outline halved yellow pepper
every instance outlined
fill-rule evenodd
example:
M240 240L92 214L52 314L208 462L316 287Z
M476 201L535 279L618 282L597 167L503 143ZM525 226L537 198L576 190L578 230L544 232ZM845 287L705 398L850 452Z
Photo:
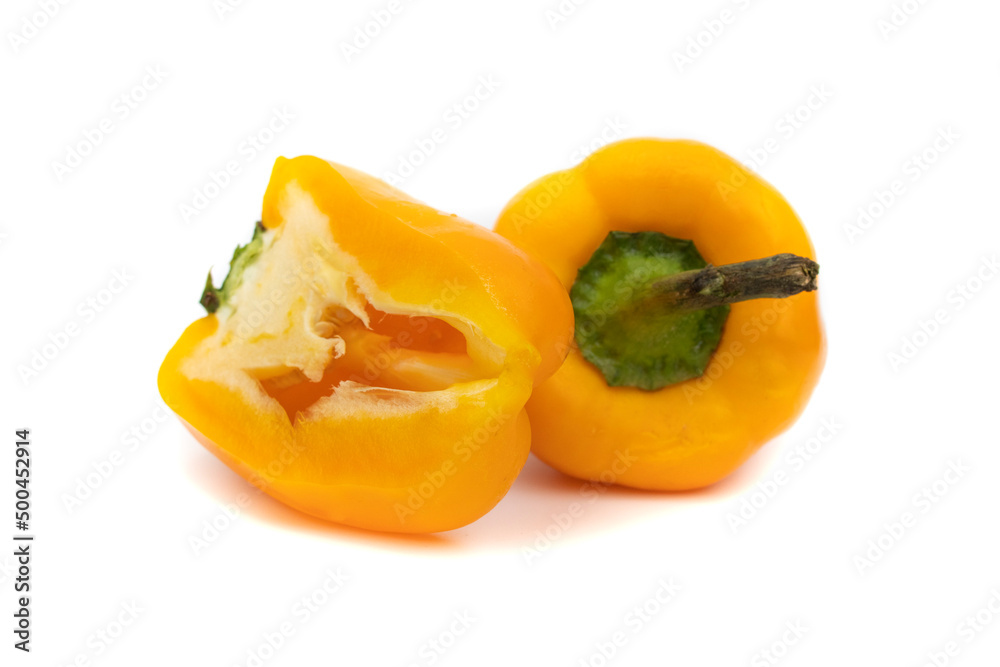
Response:
M548 269L495 233L419 203L381 181L354 170L309 156L277 160L264 198L262 220L250 246L239 250L223 288L208 287L203 303L215 312L191 324L169 353L159 372L159 388L165 401L209 450L266 493L303 512L351 526L394 532L432 532L457 528L480 518L504 496L529 454L529 424L523 408L533 387L559 368L572 337L572 308L564 289Z

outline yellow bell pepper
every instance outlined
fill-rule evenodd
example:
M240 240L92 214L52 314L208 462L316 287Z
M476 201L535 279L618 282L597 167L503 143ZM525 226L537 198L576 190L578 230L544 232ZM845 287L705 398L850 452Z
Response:
M815 289L814 251L799 218L776 190L723 153L698 142L644 139L623 141L602 149L575 168L541 178L514 197L498 219L496 230L550 266L572 297L576 312L576 345L555 375L535 390L527 406L533 429L532 452L554 467L572 476L654 490L686 490L710 485L732 472L763 444L788 427L803 410L822 370L825 357L825 340L815 293L803 292L786 299L765 298L735 302L727 294L711 308L698 310L696 319L681 321L690 311L664 312L661 306L702 297L723 282L718 269L708 268L700 277L694 273L708 263L718 267L787 253L798 256L784 262L757 261L755 267L793 266L804 290ZM687 293L664 297L670 272L691 270ZM770 297L767 279L758 296Z
M313 516L357 527L394 532L431 532L457 528L480 518L504 496L529 454L529 425L523 407L534 385L553 373L563 360L572 334L572 310L565 291L548 269L495 233L429 207L366 174L313 157L278 158L264 198L262 219L250 244L238 249L225 282L217 289L210 278L202 301L211 314L191 324L168 354L159 372L160 393L195 436L228 466L278 500Z

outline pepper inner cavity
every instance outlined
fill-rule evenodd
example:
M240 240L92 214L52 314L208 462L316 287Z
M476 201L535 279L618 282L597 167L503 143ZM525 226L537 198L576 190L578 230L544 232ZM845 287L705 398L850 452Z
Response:
M368 304L366 310L370 326L366 326L361 319L345 308L338 306L328 306L315 324L316 332L326 338L337 338L336 350L319 381L311 383L299 369L261 369L254 373L266 393L279 402L291 420L322 398L331 395L343 383L398 390L424 392L443 390L459 383L488 377L468 355L466 340L460 331L443 320L425 316L411 316L385 313Z

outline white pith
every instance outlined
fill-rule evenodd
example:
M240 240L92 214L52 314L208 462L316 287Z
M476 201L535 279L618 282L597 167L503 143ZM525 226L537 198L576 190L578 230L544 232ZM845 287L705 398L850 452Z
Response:
M457 314L397 302L379 288L363 270L356 259L338 248L330 228L329 219L317 206L312 196L293 181L287 185L278 210L285 224L264 232L261 256L244 271L242 282L216 314L218 325L216 331L198 344L180 368L188 378L218 383L237 392L261 409L280 410L278 403L261 388L260 380L298 370L309 382L319 381L328 365L345 354L345 341L332 331L323 314L342 309L369 325L366 303L386 313L431 316L446 321L465 335L471 349L489 348L489 357L502 357L502 353L489 341L469 339L475 327ZM358 409L397 413L427 408L429 404L442 409L453 406L459 397L479 394L497 383L496 377L462 382L460 377L454 387L441 391L421 392L373 387L350 381L342 382L331 395L317 401L309 411L312 417L326 416Z

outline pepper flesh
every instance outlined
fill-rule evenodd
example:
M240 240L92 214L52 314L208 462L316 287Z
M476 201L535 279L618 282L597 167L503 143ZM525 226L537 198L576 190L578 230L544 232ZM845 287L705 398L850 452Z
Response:
M703 376L650 392L633 387L609 387L600 371L573 348L563 366L534 392L527 406L533 429L532 452L549 464L568 475L653 490L685 490L707 486L727 476L768 440L788 428L805 407L825 361L825 340L815 292L780 300L761 299L733 304L718 347ZM798 217L777 190L724 154L699 142L641 139L619 142L600 150L575 168L541 178L515 196L500 215L495 229L553 269L568 292L578 274L610 231L638 232L655 231L680 239L691 239L707 261L718 266L787 252L814 259L814 250Z
M275 498L306 513L351 526L394 532L432 532L458 528L482 516L503 497L527 458L531 430L523 407L533 386L559 367L572 335L572 309L566 294L550 271L495 233L419 203L373 177L312 157L277 160L263 202L261 253L217 312L191 324L167 356L158 374L161 396L205 446L238 473Z

